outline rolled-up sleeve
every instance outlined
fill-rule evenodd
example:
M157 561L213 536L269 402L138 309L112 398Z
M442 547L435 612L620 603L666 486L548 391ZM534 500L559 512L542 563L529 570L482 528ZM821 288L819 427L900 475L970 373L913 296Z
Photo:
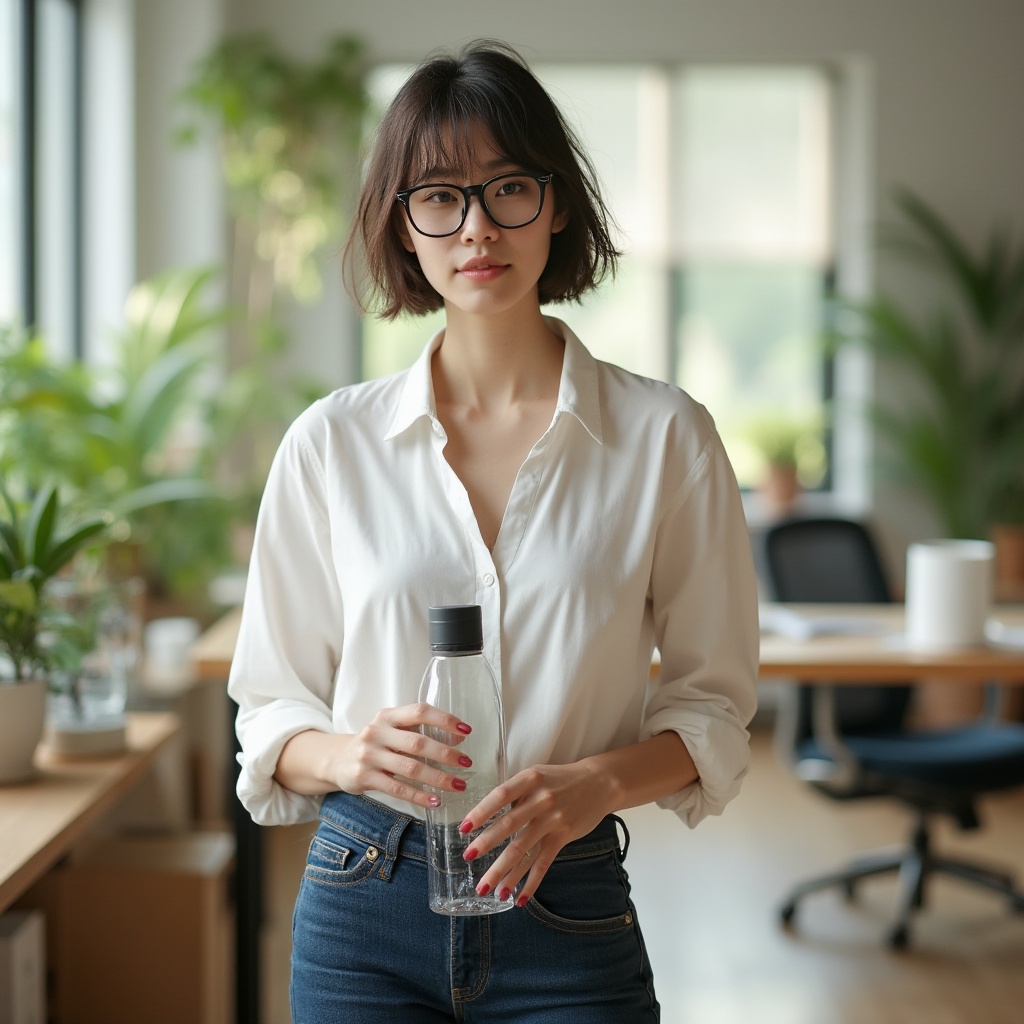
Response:
M732 470L717 434L713 433L684 479L668 497L660 518L652 572L651 595L656 640L661 660L659 676L647 703L641 739L672 730L682 738L698 769L699 781L658 802L693 827L708 815L719 814L737 793L750 761L748 725L755 711L759 646L756 578L741 500Z
M316 818L321 798L299 795L279 785L273 777L282 748L291 737L306 730L333 731L332 693L343 642L342 602L332 564L330 529L326 503L324 469L300 420L289 431L274 460L260 508L237 645L227 692L238 705L236 729L241 747L237 795L257 823L286 824Z

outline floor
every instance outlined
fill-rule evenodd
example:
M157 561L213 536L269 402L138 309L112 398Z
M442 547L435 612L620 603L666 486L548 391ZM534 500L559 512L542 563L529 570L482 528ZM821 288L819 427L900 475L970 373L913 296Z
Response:
M802 907L793 933L777 925L777 905L791 883L837 865L859 850L902 841L907 825L905 815L883 803L838 806L797 783L775 756L767 731L754 736L754 765L741 794L720 818L708 819L692 832L668 813L651 806L624 812L633 839L627 862L640 919L650 953L665 1024L1022 1024L1024 1016L1024 915L1011 915L1003 902L953 881L937 880L929 906L916 927L912 951L898 955L882 944L896 887L884 878L864 885L854 905L829 892L812 898ZM288 1024L287 973L289 914L308 839L308 829L273 829L267 845L271 919L265 940L265 1024ZM982 808L985 826L981 833L959 834L943 823L937 841L945 851L1016 868L1024 882L1024 792L988 801Z

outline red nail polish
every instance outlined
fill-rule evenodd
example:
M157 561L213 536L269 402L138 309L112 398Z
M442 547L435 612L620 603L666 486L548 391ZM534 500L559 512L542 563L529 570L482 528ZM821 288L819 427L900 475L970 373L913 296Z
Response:
M452 780L452 787L456 790L463 791L467 788L467 784L465 780L457 778Z
M464 755L459 755L458 762L460 766L467 768L471 767L473 763L469 757Z
M511 889L510 891L507 887L503 887L498 894L498 899L503 902L508 900L511 894Z
M478 856L478 852L475 847L470 846L465 852L463 856L463 859L468 862L474 860Z
M477 888L478 895L484 897L488 895L491 891L491 887L488 883L481 882Z
M516 902L516 907L522 908L526 906L529 900L528 896L520 895Z
M471 726L465 723L459 722L456 727L459 732L465 735L467 735L472 731Z
M428 798L428 803L433 807L439 807L441 802L439 796L433 795Z
M471 821L465 820L459 827L459 832L463 834L467 834L473 831L473 826Z

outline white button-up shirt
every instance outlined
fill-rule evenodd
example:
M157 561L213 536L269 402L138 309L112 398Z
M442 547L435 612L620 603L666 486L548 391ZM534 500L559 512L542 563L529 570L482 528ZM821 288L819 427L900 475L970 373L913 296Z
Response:
M747 724L755 708L758 638L756 588L750 546L735 478L708 412L680 390L596 360L559 320L548 324L565 338L565 351L555 414L517 474L493 551L482 540L466 489L444 458L446 433L436 415L429 361L444 335L437 335L409 371L340 389L314 404L290 427L272 467L261 506L229 692L239 706L240 799L259 823L280 824L315 818L320 799L289 792L272 778L286 740L305 729L354 734L382 708L414 703L428 657L427 610L430 605L480 604L486 652L503 696L509 775L533 764L568 763L673 729L696 761L700 781L661 801L690 825L720 810L737 793L749 759ZM422 812L381 793L369 794L409 814ZM656 646L661 670L652 682L650 669Z

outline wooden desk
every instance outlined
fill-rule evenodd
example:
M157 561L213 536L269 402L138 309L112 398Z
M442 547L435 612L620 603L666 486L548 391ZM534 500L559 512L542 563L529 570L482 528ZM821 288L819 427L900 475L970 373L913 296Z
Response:
M190 658L197 677L204 680L222 682L227 679L235 649L241 617L241 606L229 611L202 634L190 650Z
M908 650L904 642L904 610L902 605L792 605L778 606L811 618L850 618L878 624L878 631L854 634L822 634L806 640L796 640L762 632L760 674L762 678L782 677L803 680L826 679L830 682L856 682L903 683L921 679L953 681L977 685L989 682L1024 683L1024 650L987 646L944 652L925 653ZM1012 625L1024 625L1024 606L998 606L991 617Z
M128 753L110 757L57 761L40 752L37 762L42 772L38 779L16 786L0 787L0 912L7 908L51 868L91 827L104 817L148 771L159 753L181 729L177 716L168 713L130 714L128 724Z
M997 680L1009 683L1024 682L1024 651L987 646L947 652L926 653L910 651L903 646L904 614L903 605L792 605L780 606L810 617L846 617L879 624L878 632L849 635L820 635L804 641L762 633L760 675L764 678L828 678L836 682L855 681L905 682L923 678L979 683ZM203 679L224 681L229 673L242 610L234 609L212 626L195 644L191 653L197 675ZM1010 624L1024 626L1024 605L997 606L993 617Z

